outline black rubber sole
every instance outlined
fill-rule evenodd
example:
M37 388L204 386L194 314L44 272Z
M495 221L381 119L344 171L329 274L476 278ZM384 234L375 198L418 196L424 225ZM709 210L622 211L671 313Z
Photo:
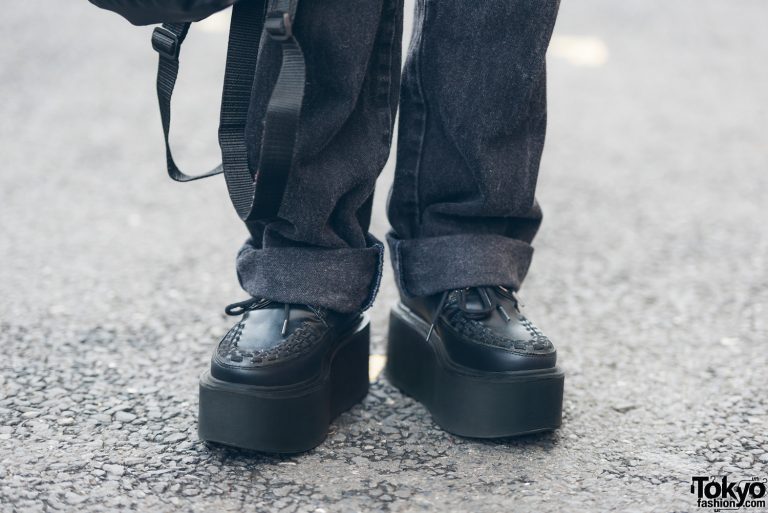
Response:
M424 404L437 424L446 431L462 436L477 438L499 438L552 430L561 426L564 373L559 368L531 371L501 372L484 372L457 365L442 350L438 335L433 332L428 343L426 337L429 325L401 304L392 309L390 317L388 354L386 372L389 381L403 392Z
M331 357L330 364L318 378L310 382L281 387L263 387L230 383L216 379L207 371L201 375L199 386L199 438L205 441L270 453L295 453L307 451L319 445L326 438L330 424L339 414L349 409L364 398L368 393L369 323L367 317L339 346Z

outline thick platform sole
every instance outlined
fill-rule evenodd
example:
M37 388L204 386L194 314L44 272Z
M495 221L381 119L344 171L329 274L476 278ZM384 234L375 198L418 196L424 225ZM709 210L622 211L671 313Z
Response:
M558 368L530 371L496 372L484 372L457 365L444 352L437 333L433 333L428 343L425 338L430 325L401 304L392 310L390 317L388 352L386 374L390 382L406 394L423 403L439 426L447 431L461 436L477 438L500 438L553 430L561 425L564 373Z
M270 453L295 453L307 451L319 445L326 438L330 424L339 414L349 409L364 398L368 393L369 323L367 317L340 345L319 377L313 381L289 386L273 387L252 386L226 382L212 377L208 371L202 374L199 385L199 416L198 433L201 440Z

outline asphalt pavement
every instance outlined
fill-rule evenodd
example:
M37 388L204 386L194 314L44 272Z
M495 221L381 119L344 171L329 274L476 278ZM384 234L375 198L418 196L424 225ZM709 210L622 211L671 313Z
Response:
M522 292L527 312L554 341L567 374L564 427L553 433L496 441L465 440L439 430L422 407L376 376L368 399L337 419L325 444L307 454L279 457L205 446L196 436L197 377L230 322L221 307L243 298L233 271L235 252L246 235L229 204L222 179L179 186L166 178L154 87L155 57L149 45L150 29L135 27L82 1L23 0L5 8L0 31L0 325L0 512L151 511L420 512L702 511L690 489L692 475L728 475L730 479L768 478L768 75L765 0L586 0L562 3L549 65L550 126L537 194L546 214L533 265ZM226 46L225 19L216 18L193 30L186 44L175 107L174 143L181 163L200 170L217 162L217 113ZM388 268L383 290L372 312L375 354L384 354L388 309L397 298ZM385 233L384 205L392 171L388 166L377 194L374 233Z

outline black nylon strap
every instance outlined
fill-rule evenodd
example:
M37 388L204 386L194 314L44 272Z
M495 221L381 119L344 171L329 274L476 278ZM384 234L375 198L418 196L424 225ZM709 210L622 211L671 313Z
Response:
M169 175L176 181L189 181L220 173L222 166L231 200L242 221L252 221L273 217L277 215L293 160L306 78L306 63L300 46L293 34L293 22L299 0L269 0L267 8L267 0L242 0L233 6L219 132L219 141L223 157L223 164L203 175L191 176L182 173L174 164L168 140L170 120L170 100L178 71L178 59L179 49L189 28L189 24L165 24L153 33L153 46L160 55L158 74L158 96L165 139ZM265 113L259 165L254 173L249 165L245 131L261 37L264 27L271 39L280 43L282 52L281 69Z
M209 171L200 175L187 175L178 168L174 160L170 146L169 137L171 114L171 100L179 69L179 54L181 46L187 34L190 24L185 22L176 24L166 24L155 29L152 36L152 45L159 55L158 69L156 86L164 138L165 143L167 170L169 176L176 181L185 182L196 180L221 173L223 169L221 164Z
M299 0L270 0L265 18L259 18L260 2L242 1L234 6L225 78L220 136L226 180L232 202L242 221L251 221L275 217L278 213L289 172L292 166L306 79L306 65L302 50L293 33L293 22ZM282 65L265 113L259 164L254 173L250 169L245 138L245 127L253 82L260 31L253 30L258 17L269 38L281 44Z
M266 18L266 29L271 39L281 42L282 52L282 66L266 111L259 166L255 179L256 196L248 220L274 217L278 213L290 170L293 164L294 155L306 79L306 62L301 48L293 33L293 22L298 4L298 0L273 0Z
M240 218L244 220L248 217L254 197L254 179L249 166L247 145L245 139L245 131L261 37L264 24L265 1L244 0L234 5L231 22L222 99L219 133L219 143L221 148L227 186L231 200Z

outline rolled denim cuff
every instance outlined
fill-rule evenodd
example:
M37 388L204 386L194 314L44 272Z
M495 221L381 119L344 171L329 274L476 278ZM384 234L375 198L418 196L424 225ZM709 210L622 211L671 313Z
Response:
M241 287L254 297L261 297L284 303L305 304L327 308L339 312L349 313L369 309L379 289L383 266L383 243L369 235L367 248L347 248L333 249L290 247L258 248L250 238L239 251L236 264L238 277Z
M467 287L501 285L518 290L529 268L533 252L532 246L522 241L498 235L486 234L468 234L399 240L394 233L390 232L387 237L397 281L401 292L408 296L422 296L434 294L442 291Z

